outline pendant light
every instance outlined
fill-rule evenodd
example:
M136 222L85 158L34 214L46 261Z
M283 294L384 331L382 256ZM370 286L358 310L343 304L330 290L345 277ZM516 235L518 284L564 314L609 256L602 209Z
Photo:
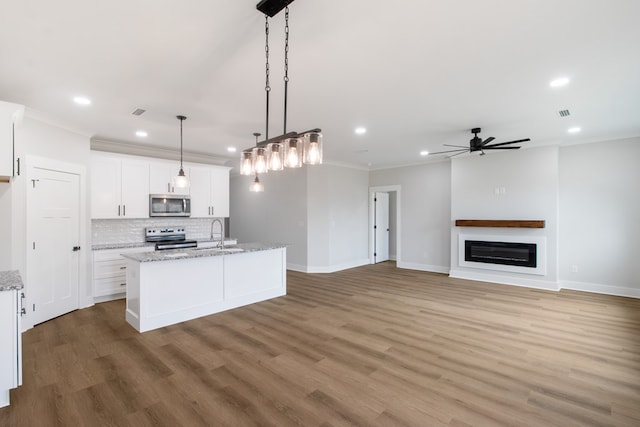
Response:
M188 179L185 174L183 168L183 127L182 125L184 120L186 120L186 116L179 115L175 117L180 120L180 169L175 179L175 188L188 188L190 184Z
M266 118L266 133L264 141L258 142L257 137L255 146L244 150L241 154L241 161L240 174L245 175L255 175L254 181L250 187L251 191L264 191L264 186L259 182L258 174L270 171L279 171L285 168L300 168L304 164L312 165L321 164L323 159L323 141L321 130L316 128L303 132L287 132L287 109L289 76L288 71L289 60L288 56L289 48L289 4L295 0L261 0L256 8L265 14L265 44L266 62L265 66ZM269 18L279 13L283 8L285 10L284 89L284 134L269 139L269 97L271 89L269 79Z

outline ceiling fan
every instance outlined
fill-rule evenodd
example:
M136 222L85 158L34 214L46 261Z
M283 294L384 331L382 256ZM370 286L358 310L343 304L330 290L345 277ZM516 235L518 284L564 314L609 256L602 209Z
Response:
M456 147L455 149L431 153L429 154L435 154L454 153L447 157L453 157L466 152L471 152L480 151L482 156L485 154L484 150L511 149L518 149L522 147L518 146L508 146L506 145L530 141L529 138L494 144L489 144L496 138L490 137L483 141L478 135L481 131L481 128L472 128L471 133L475 136L470 140L469 147L456 145L444 144L444 146L452 147Z

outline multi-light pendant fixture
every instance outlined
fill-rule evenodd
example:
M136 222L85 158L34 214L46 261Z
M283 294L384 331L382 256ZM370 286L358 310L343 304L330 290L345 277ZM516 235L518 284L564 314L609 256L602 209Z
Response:
M263 174L269 171L279 171L285 168L300 168L304 164L314 165L322 163L323 155L323 145L321 129L314 129L303 132L287 132L287 105L289 76L288 71L289 32L289 10L288 5L294 0L263 0L257 5L257 9L265 14L265 41L266 63L265 70L266 78L265 82L266 102L266 129L265 140L258 142L259 133L253 133L256 139L255 146L242 151L241 156L240 174L245 175L256 175L250 187L250 191L259 192L264 191L264 187L259 178L259 174ZM284 134L273 138L269 139L269 96L271 88L269 82L269 19L285 8L285 51L284 100Z

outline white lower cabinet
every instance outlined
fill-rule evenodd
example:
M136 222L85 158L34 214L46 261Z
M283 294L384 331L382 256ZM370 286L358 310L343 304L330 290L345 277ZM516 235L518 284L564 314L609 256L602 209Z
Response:
M0 291L0 401L0 407L8 406L10 402L10 389L16 388L22 384L22 349L21 330L20 300L21 290L8 290L6 291Z
M114 299L124 298L126 290L126 261L120 254L127 253L146 252L153 251L153 247L138 247L136 248L128 248L101 250L93 251L93 285L94 299L98 302L102 302Z

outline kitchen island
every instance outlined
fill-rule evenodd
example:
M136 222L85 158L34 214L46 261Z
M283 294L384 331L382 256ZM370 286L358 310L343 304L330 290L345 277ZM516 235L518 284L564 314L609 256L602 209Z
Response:
M138 332L143 332L226 310L286 295L286 246L281 244L246 243L224 248L208 248L121 254L126 260L126 319Z

